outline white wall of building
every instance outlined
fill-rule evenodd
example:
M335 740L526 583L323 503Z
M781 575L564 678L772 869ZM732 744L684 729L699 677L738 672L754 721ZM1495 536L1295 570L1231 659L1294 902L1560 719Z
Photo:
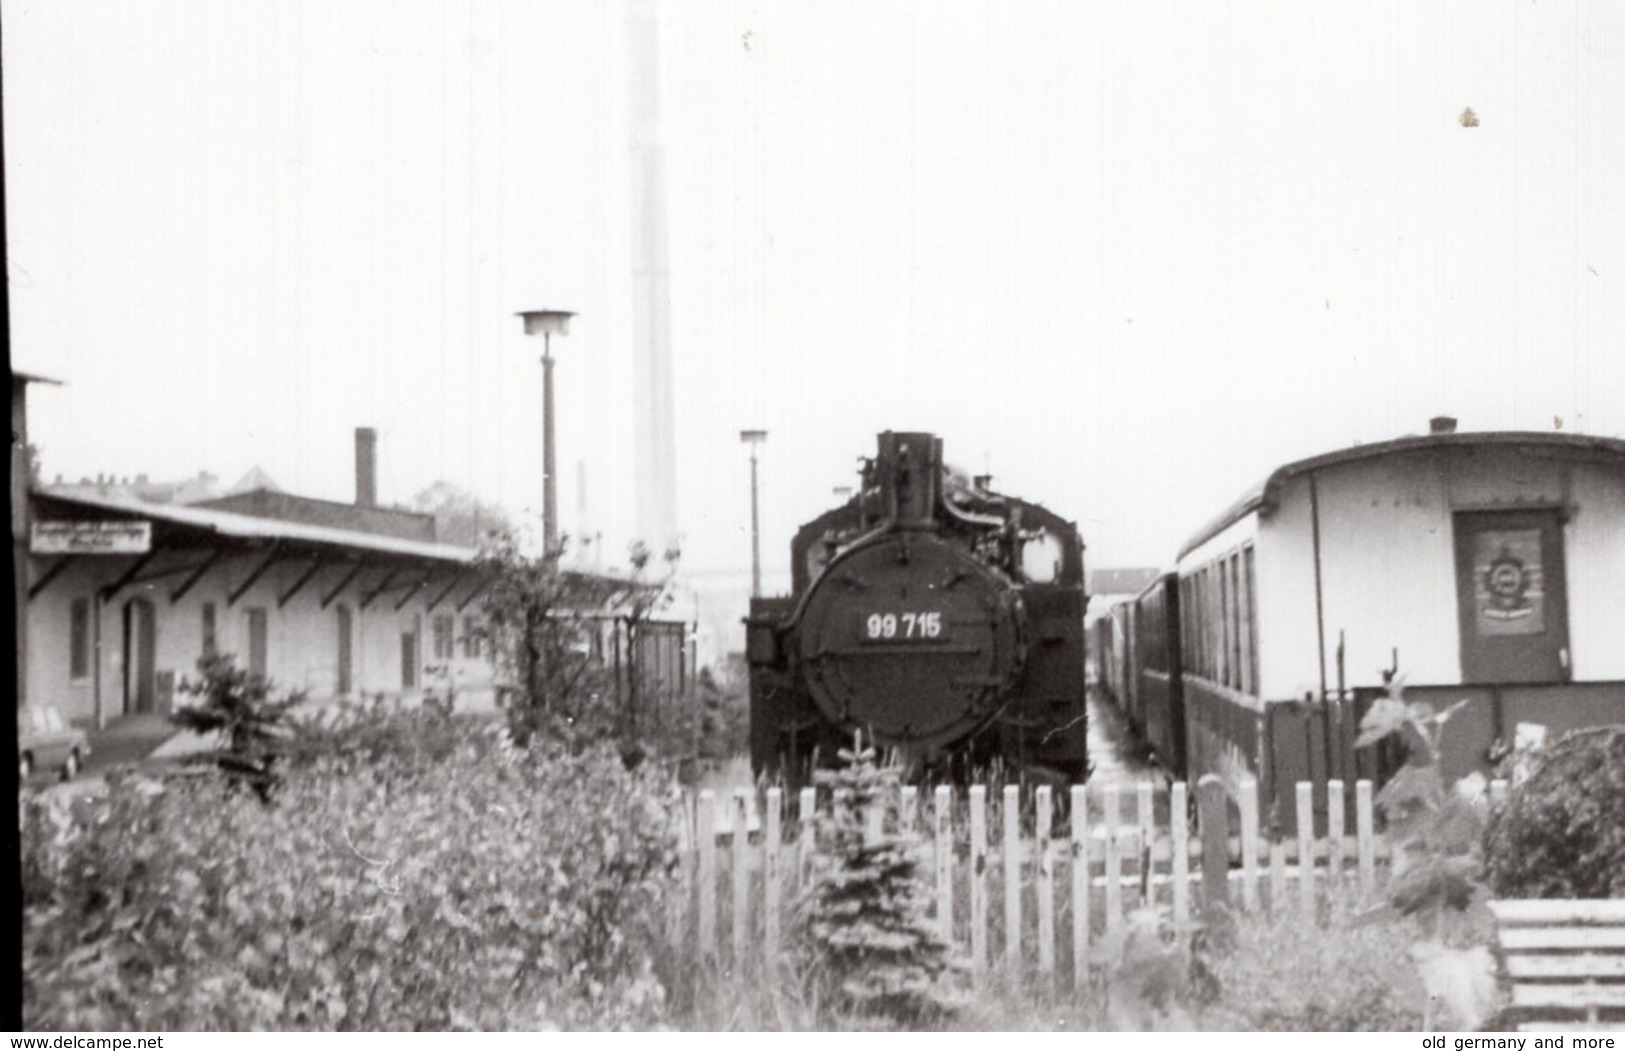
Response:
M218 650L236 655L240 667L249 664L250 609L267 611L267 673L278 689L305 690L314 700L333 697L338 671L338 605L349 605L353 619L352 692L402 694L401 634L418 630L416 693L444 682L426 670L432 665L448 665L460 689L482 689L491 685L491 669L484 657L466 658L462 640L465 616L477 613L477 603L458 615L454 606L473 584L455 590L431 614L427 602L445 588L446 577L417 592L399 611L395 608L405 591L398 588L380 596L364 611L359 600L378 583L378 571L364 572L325 610L320 599L342 580L347 568L338 564L322 570L280 609L277 601L309 567L308 561L276 564L228 609L229 593L248 577L260 559L246 556L223 559L177 603L169 600L185 574L125 588L108 603L96 602L96 590L116 580L134 561L132 557L79 558L30 603L28 702L56 704L71 721L92 722L96 715L94 674L75 679L70 675L71 617L74 598L88 599L92 617L100 620L101 711L105 720L124 714L123 618L126 605L138 596L152 602L156 623L155 670L193 679L203 648L204 604L214 604ZM448 662L434 657L433 615L454 615L454 657ZM30 575L37 580L53 561L35 557ZM416 577L403 574L395 583L407 585Z

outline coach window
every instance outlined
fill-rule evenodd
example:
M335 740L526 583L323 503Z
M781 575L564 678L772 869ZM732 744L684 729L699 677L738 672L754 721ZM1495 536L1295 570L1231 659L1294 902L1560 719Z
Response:
M1191 644L1192 624L1195 614L1195 607L1193 603L1191 581L1189 577L1179 579L1180 607L1183 614L1179 619L1180 634L1177 643L1180 648L1182 666L1186 669L1194 672L1196 666Z
M1248 628L1244 658L1249 680L1249 692L1261 696L1262 691L1259 679L1258 656L1258 620L1253 546L1249 545L1243 548L1244 592L1247 604L1247 624Z
M1245 606L1241 592L1239 567L1240 555L1239 551L1230 556L1227 561L1227 572L1230 584L1232 622L1230 659L1232 686L1238 689L1245 689L1243 666L1241 656L1243 651L1242 636L1244 630Z
M1202 663L1202 651L1200 635L1203 629L1202 612L1202 590L1200 584L1200 573L1198 569L1189 579L1189 587L1184 608L1183 628L1187 636L1186 668L1190 673L1199 676L1204 674Z
M1198 612L1197 663L1200 675L1206 678L1211 678L1209 634L1211 630L1211 615L1208 605L1210 577L1207 567L1202 567L1197 578L1197 607Z
M1250 659L1252 639L1254 632L1254 610L1247 569L1250 564L1251 548L1244 545L1237 557L1237 584L1239 619L1238 660L1240 675L1240 689L1247 694L1254 693L1255 681Z
M1197 619L1195 637L1198 674L1205 678L1211 678L1209 634L1211 627L1211 617L1208 605L1208 597L1210 578L1207 567L1203 567L1198 573L1196 580L1196 615Z
M73 599L70 606L70 680L83 680L89 676L90 668L90 600L82 597Z
M1203 676L1217 682L1217 649L1214 638L1222 626L1218 623L1217 612L1216 580L1213 566L1210 562L1202 571L1202 607L1203 627L1202 650Z

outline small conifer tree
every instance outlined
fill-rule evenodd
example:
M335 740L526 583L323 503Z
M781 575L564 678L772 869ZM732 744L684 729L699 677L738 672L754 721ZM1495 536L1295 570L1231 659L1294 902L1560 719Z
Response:
M940 1018L954 1010L952 949L927 914L928 897L918 875L919 864L911 837L886 833L877 818L898 781L898 771L876 766L874 749L862 746L861 736L852 750L842 750L843 769L817 773L816 781L834 788L835 804L830 814L820 813L814 878L807 901L804 931L814 957L815 970L828 1006L906 1024Z
M198 661L199 681L182 680L178 691L199 698L195 704L173 710L169 721L201 735L219 734L224 745L214 753L215 763L234 782L250 787L266 802L277 780L271 766L292 732L290 710L305 700L303 691L274 696L274 685L265 675L238 668L232 654L205 655Z

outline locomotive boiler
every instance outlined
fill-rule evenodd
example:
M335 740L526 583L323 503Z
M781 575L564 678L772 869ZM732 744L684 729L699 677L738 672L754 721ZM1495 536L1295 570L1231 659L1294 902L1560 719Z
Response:
M751 685L751 746L754 771L799 782L813 764L831 762L857 731L915 768L933 768L949 776L965 776L994 761L1054 780L1082 780L1088 771L1085 698L1083 544L1076 526L1041 506L991 491L986 477L971 478L943 463L942 440L929 433L889 432L879 435L877 455L863 461L861 489L850 500L800 527L792 542L792 592L786 597L753 599L746 623Z

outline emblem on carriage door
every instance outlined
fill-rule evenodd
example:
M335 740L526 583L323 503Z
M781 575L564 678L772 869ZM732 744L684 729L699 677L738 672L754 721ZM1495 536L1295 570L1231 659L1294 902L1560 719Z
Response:
M1521 530L1490 530L1477 533L1474 538L1475 600L1478 631L1484 635L1518 635L1539 634L1544 631L1544 596L1539 529Z

